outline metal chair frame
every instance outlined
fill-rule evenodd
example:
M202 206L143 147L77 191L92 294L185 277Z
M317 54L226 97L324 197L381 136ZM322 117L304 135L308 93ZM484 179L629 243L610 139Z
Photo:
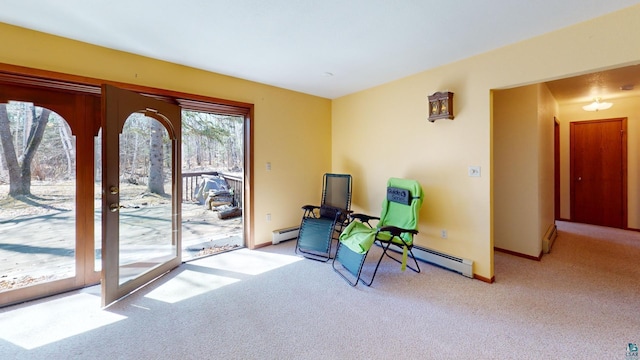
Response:
M339 174L327 173L323 175L323 185L321 205L317 206L313 205L306 205L302 206L303 214L301 221L299 233L296 242L295 252L309 259L326 262L331 259L333 240L337 241L338 236L348 219L347 215L351 212L350 210L352 191L352 179L350 174ZM322 242L315 244L308 244L305 240L307 236L312 236L317 240ZM327 230L326 235L319 235L315 232ZM336 187L341 189L334 189Z
M404 263L388 252L394 250L389 248L393 245L401 249L406 246L408 252L407 257L413 259L415 267L405 264L408 268L417 273L421 272L417 259L413 253L413 242L407 243L400 235L410 233L413 237L419 233L416 229L405 229L394 226L384 226L376 229L371 225L370 221L375 220L379 221L380 217L373 216L362 214L349 214L349 221L359 221L365 224L371 229L375 229L375 238L374 243L382 248L382 253L379 258L376 265L371 278L367 283L362 277L362 271L369 251L363 254L358 254L346 247L342 251L343 244L338 242L336 253L332 263L333 270L352 286L356 286L360 281L368 287L373 283L382 259L386 256L401 264ZM378 236L382 231L392 236L388 240L382 239ZM343 269L347 271L353 276L354 280L345 275ZM342 269L336 268L336 262L341 265ZM401 243L394 242L393 239L399 239ZM362 256L358 262L357 256ZM412 196L411 201L416 200ZM343 257L345 261L340 261ZM357 268L353 265L357 263ZM354 261L352 264L348 261Z

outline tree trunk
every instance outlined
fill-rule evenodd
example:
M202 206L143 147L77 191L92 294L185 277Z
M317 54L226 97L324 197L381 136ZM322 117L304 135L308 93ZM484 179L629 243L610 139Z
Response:
M60 123L59 129L59 133L63 149L65 153L67 165L67 178L72 178L74 174L73 163L73 143L70 132L64 123Z
M50 114L50 110L43 108L40 116L35 119L30 130L26 147L25 153L22 160L21 179L21 192L15 195L30 195L31 177L31 164L33 159L42 140Z
M139 132L137 130L134 134L133 145L133 149L130 160L131 164L129 173L129 177L137 182L138 182L138 174L139 176L138 167L138 163L137 165L138 158L140 138ZM140 167L144 170L144 165Z
M151 120L151 126L150 155L149 179L148 184L148 192L155 193L161 195L165 195L164 188L163 163L163 146L162 142L163 138L163 128L162 124L155 120Z
M7 111L6 104L0 104L0 141L2 146L6 164L9 174L9 181L10 185L9 194L11 195L19 193L21 189L17 187L21 184L20 177L20 168L16 154Z
M21 159L17 158L14 145L12 140L10 126L6 106L4 104L0 106L0 140L2 144L6 162L9 169L10 182L9 195L13 196L30 194L31 178L31 163L42 140L45 129L49 119L50 111L44 108L39 117L35 118L29 131L25 147L25 152ZM20 165L19 160L23 163Z

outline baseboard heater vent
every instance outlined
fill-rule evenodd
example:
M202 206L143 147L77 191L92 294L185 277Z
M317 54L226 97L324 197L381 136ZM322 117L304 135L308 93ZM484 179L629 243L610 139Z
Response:
M456 257L423 247L417 246L413 246L413 253L417 259L455 272L469 278L473 278L473 261Z
M280 243L284 241L296 239L299 233L299 226L294 226L296 227L292 227L275 230L272 233L272 244L275 245Z
M554 224L549 227L549 228L545 234L542 241L543 251L543 253L549 253L554 242L557 237L557 226Z

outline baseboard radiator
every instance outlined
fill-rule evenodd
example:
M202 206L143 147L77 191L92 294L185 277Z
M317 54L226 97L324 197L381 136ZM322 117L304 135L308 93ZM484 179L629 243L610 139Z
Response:
M274 230L272 233L272 244L275 245L280 243L284 241L296 239L299 233L299 226L294 226L296 227L292 227Z
M473 279L473 261L471 260L456 257L440 252L419 246L413 246L412 250L415 257L419 260L460 274L466 277ZM401 251L394 248L389 249L399 253Z
M416 258L425 262L450 270L469 278L473 278L473 261L466 259L456 257L430 249L418 246L413 246L413 252Z
M542 241L543 253L548 253L550 252L554 242L557 237L557 226L553 223L548 229L544 236Z

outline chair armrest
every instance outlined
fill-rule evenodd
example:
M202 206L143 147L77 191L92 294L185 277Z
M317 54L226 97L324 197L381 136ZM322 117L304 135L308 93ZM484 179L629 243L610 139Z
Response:
M311 205L305 205L301 207L304 211L303 216L303 218L318 218L319 215L317 210L321 208L319 206Z
M350 213L348 217L350 223L354 220L357 220L367 225L371 228L373 228L369 221L374 220L380 220L380 218L379 217L358 213Z
M367 222L371 220L380 220L380 218L378 217L368 215L359 213L352 213L348 216L352 219L356 219L362 222Z
M394 236L399 236L403 233L410 233L414 235L418 234L418 231L413 229L405 229L393 226L385 226L378 229L378 232L382 231L387 232L388 232Z

